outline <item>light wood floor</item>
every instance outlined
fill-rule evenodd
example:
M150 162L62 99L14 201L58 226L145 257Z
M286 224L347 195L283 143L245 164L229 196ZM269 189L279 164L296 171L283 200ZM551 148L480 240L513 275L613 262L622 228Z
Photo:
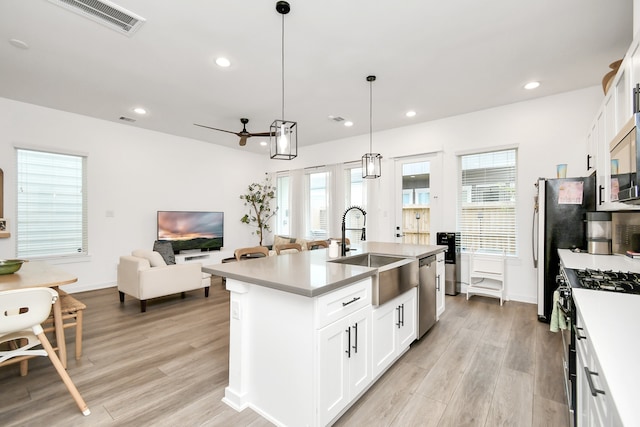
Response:
M17 365L0 368L0 425L7 426L121 426L268 426L272 425L249 409L238 413L221 402L228 377L228 294L216 280L209 298L205 299L202 291L188 293L184 300L174 296L150 301L146 313L140 314L138 301L128 298L123 306L119 303L117 290L113 288L74 294L88 306L85 315L84 352L80 362L70 357L68 371L92 411L88 418L81 415L47 358L30 360L30 371L28 377L19 377ZM535 305L511 302L500 307L498 300L475 296L468 302L461 296L447 296L447 310L435 327L405 354L335 425L344 426L569 426L563 388L560 337L547 331L548 325L537 322ZM68 351L73 356L73 332L67 331Z

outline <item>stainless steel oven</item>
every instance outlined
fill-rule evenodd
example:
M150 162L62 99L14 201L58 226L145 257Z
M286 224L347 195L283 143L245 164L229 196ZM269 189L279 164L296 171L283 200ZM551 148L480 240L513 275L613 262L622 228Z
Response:
M577 280L574 270L566 269L561 267L560 274L557 278L559 297L557 303L559 311L559 315L564 317L567 328L561 330L563 353L563 369L566 394L571 426L575 426L576 392L576 357L575 346L574 323L574 306L571 292L572 280Z

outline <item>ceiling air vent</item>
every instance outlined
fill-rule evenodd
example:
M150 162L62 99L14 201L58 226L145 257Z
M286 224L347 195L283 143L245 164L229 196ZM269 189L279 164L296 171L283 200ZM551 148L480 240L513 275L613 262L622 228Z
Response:
M107 0L50 0L48 1L94 21L102 24L123 34L132 35L145 21L145 19Z

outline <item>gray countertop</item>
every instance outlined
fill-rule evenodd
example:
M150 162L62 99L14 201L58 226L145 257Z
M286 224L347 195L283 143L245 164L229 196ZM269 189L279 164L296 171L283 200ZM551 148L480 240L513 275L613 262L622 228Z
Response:
M378 272L376 268L329 262L328 249L312 250L253 259L245 261L203 266L202 270L207 273L268 287L309 297L314 297L337 289L374 275ZM433 246L375 242L363 242L359 245L352 245L354 251L350 251L347 256L372 253L398 256L408 258L421 258L444 251L447 246Z

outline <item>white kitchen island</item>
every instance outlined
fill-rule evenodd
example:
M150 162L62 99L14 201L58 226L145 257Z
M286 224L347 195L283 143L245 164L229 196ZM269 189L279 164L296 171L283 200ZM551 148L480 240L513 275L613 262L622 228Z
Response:
M324 426L336 420L408 349L417 332L417 289L413 288L380 306L372 306L372 283L376 280L378 269L330 262L328 250L322 249L203 267L205 272L225 277L230 296L229 381L223 401L240 412L248 406L276 425L291 426ZM366 252L406 257L398 263L414 262L418 258L443 251L445 247L373 243L366 243L354 255Z

